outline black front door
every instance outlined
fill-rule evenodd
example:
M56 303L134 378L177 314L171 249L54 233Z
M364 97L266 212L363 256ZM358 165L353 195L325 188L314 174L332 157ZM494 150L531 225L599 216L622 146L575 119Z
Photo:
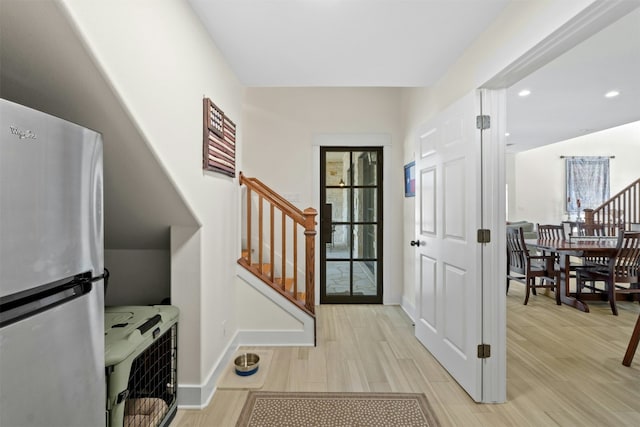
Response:
M321 150L321 195L320 230L321 234L320 303L382 303L382 148L324 147Z

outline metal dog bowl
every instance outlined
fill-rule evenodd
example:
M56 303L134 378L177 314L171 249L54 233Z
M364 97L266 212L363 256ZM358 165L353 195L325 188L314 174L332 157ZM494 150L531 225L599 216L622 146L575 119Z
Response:
M258 371L260 357L254 353L245 353L235 358L234 363L236 374L242 376L248 376L253 374Z

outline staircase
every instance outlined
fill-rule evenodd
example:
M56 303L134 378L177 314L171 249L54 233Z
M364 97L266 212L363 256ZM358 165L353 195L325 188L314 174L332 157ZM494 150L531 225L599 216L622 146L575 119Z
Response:
M595 209L584 209L586 224L604 224L613 229L618 229L631 230L631 224L640 224L640 178L628 186Z
M315 295L314 282L316 221L317 211L311 207L302 211L257 179L247 177L240 172L239 183L246 188L246 196L243 202L243 228L242 232L243 248L239 264L309 315L315 316Z

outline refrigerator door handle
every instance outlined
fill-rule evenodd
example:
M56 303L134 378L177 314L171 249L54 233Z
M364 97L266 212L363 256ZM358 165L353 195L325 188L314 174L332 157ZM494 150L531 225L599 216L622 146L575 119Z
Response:
M11 324L72 300L89 293L93 287L92 282L86 274L76 276L70 280L53 287L49 287L45 286L41 292L18 297L0 299L0 327L4 327Z
M106 268L104 268L103 274L96 276L95 276L91 278L91 282L99 281L104 279L105 283L109 280L110 274L109 270Z
M105 267L104 269L103 267L103 274L96 276L91 279L91 282L95 282L97 281L104 280L104 294L106 295L109 280L110 274L109 270Z

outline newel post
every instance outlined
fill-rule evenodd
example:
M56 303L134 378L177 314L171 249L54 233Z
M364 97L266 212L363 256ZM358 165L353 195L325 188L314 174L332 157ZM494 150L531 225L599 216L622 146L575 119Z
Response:
M586 208L583 210L585 217L585 223L586 225L590 225L594 224L594 209Z
M311 313L315 313L315 291L314 287L315 267L315 247L316 225L315 217L317 216L317 211L313 208L308 208L304 210L305 221L304 225L305 243L305 306Z

